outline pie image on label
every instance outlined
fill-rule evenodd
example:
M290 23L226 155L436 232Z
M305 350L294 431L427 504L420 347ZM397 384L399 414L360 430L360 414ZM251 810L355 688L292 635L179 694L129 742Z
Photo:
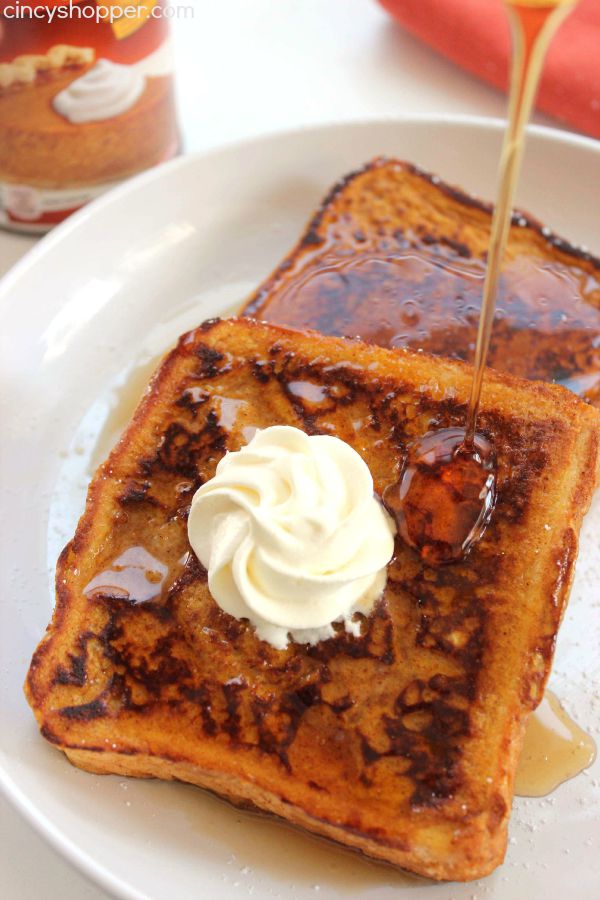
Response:
M12 62L0 64L0 181L24 184L40 188L66 188L115 181L151 166L174 154L177 146L177 129L174 110L172 79L170 75L146 76L143 62L128 66L97 58L92 48L56 45L47 54L16 57Z
M167 21L149 15L154 8L163 6L162 0L150 0L140 6L138 17L96 23L77 20L42 22L12 21L0 15L0 224L26 231L44 231L116 183L175 155L179 146Z

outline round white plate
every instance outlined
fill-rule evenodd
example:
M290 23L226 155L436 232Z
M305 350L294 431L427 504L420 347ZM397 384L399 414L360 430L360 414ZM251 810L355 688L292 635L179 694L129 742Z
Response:
M494 875L477 885L436 885L409 878L269 821L243 814L190 786L91 776L75 769L39 736L21 688L32 652L50 617L53 604L53 570L58 550L71 535L82 508L89 467L110 406L127 369L167 348L182 331L239 303L294 243L312 209L333 181L378 153L408 158L485 197L493 197L502 125L485 119L415 118L388 122L331 126L285 134L178 161L140 177L88 207L40 243L0 284L1 369L4 386L1 459L2 517L0 632L0 774L6 795L65 856L118 896L162 900L254 896L291 898L394 897L403 890L414 900L484 896L514 900L541 896L587 898L596 894L600 872L600 763L543 800L516 800L507 861ZM560 132L532 129L518 202L565 236L600 250L600 144ZM588 516L575 588L558 646L552 685L576 720L597 734L600 721L598 690L598 542Z

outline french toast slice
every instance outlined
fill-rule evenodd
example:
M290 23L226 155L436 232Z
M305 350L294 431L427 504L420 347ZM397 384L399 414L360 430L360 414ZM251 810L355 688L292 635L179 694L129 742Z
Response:
M243 314L286 326L314 329L326 334L356 336L383 346L407 346L437 355L471 361L476 339L492 213L492 207L408 163L379 158L341 180L327 195L296 246L246 303ZM560 383L600 406L600 261L587 252L569 245L527 214L515 214L499 288L497 309L488 362L491 367L522 377Z
M384 594L355 637L342 631L315 646L292 644L284 651L258 640L251 626L222 612L208 593L206 572L188 547L186 520L193 492L214 473L219 458L247 442L257 428L290 423L310 433L335 434L353 446L369 464L378 494L395 479L407 443L432 428L463 424L472 371L464 363L261 324L250 319L210 320L182 338L157 371L123 437L91 481L84 515L58 562L56 607L52 621L33 658L24 689L44 736L79 766L92 772L183 780L211 790L236 804L252 806L369 855L436 879L470 880L487 874L503 860L514 778L526 717L541 699L575 565L581 519L590 502L597 469L600 413L562 388L488 373L484 384L479 430L492 440L498 455L498 503L484 536L463 562L433 569L398 538Z

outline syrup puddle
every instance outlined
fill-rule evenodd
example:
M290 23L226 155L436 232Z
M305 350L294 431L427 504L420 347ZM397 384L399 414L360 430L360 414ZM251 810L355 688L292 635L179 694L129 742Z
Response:
M596 746L594 740L573 721L564 709L555 694L547 690L538 708L530 717L527 725L524 743L516 774L515 795L523 797L543 797L555 790L559 785L579 774L595 760Z
M136 603L144 603L160 597L169 568L140 545L128 549L115 560L110 567L97 575L87 584L83 591L89 599L121 599Z
M354 335L383 346L406 346L443 356L472 361L485 267L481 260L456 260L432 256L422 249L417 253L367 251L357 244L351 257L342 258L317 250L314 261L302 258L303 273L296 274L281 294L255 308L258 317L299 328L310 327L327 334ZM581 268L548 261L540 265L533 259L520 257L504 260L498 288L496 323L489 352L489 366L531 379L554 380L596 403L600 386L599 359L600 311L597 298L600 283Z
M239 412L247 407L246 401L239 399L230 398L218 395L213 395L219 402L219 409L217 425L227 431L231 431L236 421Z
M299 399L311 405L317 405L328 399L327 396L327 388L323 385L319 385L309 381L291 381L286 386L287 391Z

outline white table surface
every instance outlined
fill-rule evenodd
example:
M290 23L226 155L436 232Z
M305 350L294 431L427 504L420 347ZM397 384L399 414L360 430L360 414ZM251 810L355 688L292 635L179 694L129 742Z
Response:
M398 28L373 0L194 0L195 19L173 22L181 122L186 153L269 132L323 122L385 117L406 113L461 113L503 117L505 106L504 98L431 52ZM0 897L9 900L99 900L108 896L62 860L0 796ZM34 239L0 232L0 276L35 243ZM543 116L535 116L538 122L555 125Z

